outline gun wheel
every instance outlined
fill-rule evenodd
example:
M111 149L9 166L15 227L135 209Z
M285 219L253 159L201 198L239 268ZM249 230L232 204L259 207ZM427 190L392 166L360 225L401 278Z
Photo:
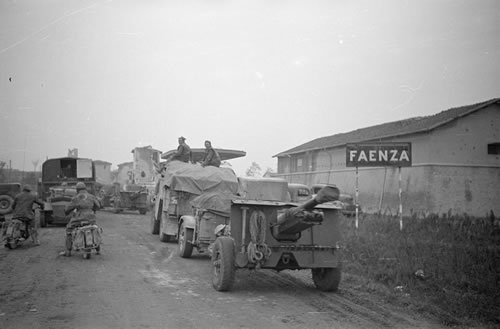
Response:
M322 291L337 291L340 282L341 276L341 268L340 267L336 268L312 268L312 278L316 288Z

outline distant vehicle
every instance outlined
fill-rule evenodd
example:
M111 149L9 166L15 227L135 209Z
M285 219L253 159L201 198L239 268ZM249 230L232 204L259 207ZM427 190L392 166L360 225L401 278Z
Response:
M288 189L290 196L291 202L302 203L310 199L311 199L313 194L311 190L307 185L303 184L293 183L289 183L288 185Z
M119 185L115 186L115 190L113 195L111 198L111 202L115 213L121 212L125 209L130 210L138 210L140 214L146 214L150 205L149 197L149 193L146 186L143 186L135 184L128 184L126 192L125 190L121 190Z
M12 212L12 204L13 206L15 196L21 192L21 183L2 183L0 186L0 217L1 217Z
M338 203L342 208L342 213L346 216L355 216L356 212L356 205L353 196L349 194L343 193L341 193L338 200L333 203ZM314 196L322 187L323 187L327 185L328 184L314 184L311 189ZM358 203L358 213L361 213L361 207Z
M38 194L44 203L44 208L40 214L40 226L44 228L48 224L68 224L72 214L66 215L64 210L66 206L76 194L76 189L75 187L78 182L84 182L87 187L88 192L95 195L97 189L94 163L91 159L83 158L78 158L67 157L63 158L48 159L42 165L42 175L38 187Z

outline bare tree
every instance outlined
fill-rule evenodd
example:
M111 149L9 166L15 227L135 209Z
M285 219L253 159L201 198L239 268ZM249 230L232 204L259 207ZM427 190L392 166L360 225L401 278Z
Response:
M33 160L32 163L34 167L34 172L36 172L38 165L40 160Z
M4 167L6 166L6 162L2 161L0 161L0 182L5 182Z
M262 173L261 172L262 170L260 166L256 162L252 162L251 166L246 170L246 176L249 177L262 177Z

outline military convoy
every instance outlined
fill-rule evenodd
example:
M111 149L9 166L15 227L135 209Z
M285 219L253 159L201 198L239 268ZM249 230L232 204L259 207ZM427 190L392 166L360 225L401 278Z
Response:
M331 202L338 199L340 192L335 186L324 186L314 197L310 196L299 202L292 202L289 185L285 180L274 178L260 178L238 177L228 168L204 167L172 160L164 169L157 186L154 210L151 219L151 234L159 234L162 242L177 241L179 256L186 258L191 257L194 250L211 255L211 262L213 269L212 286L219 291L231 290L237 269L273 269L279 271L287 269L299 270L310 269L313 281L317 288L323 291L336 291L339 285L341 273L341 261L339 244L340 238L339 224L341 207ZM296 186L301 196L306 193Z

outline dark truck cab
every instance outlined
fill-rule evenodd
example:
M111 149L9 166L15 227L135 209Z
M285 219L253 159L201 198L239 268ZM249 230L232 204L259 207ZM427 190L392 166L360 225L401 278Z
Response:
M70 203L72 198L76 195L76 189L75 187L78 182L84 182L89 193L96 195L96 180L94 163L91 159L81 158L64 157L64 158L47 159L42 165L42 175L38 187L38 194L44 203L44 208L40 215L40 226L44 227L48 224L66 224L69 222L71 215L66 215L64 211L65 207Z

